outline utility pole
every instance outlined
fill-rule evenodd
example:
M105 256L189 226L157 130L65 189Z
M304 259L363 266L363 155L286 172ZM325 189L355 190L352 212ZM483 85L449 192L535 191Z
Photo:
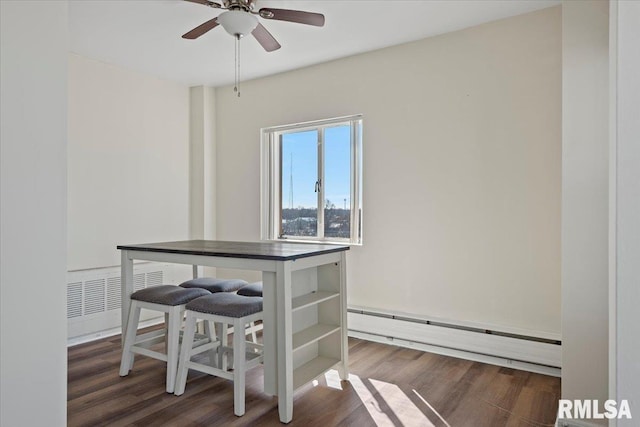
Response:
M293 168L292 151L290 154L290 174L289 203L289 208L293 210Z

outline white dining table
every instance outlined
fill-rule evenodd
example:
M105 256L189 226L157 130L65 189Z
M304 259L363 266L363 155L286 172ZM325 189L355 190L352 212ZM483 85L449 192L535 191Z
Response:
M280 422L287 423L293 419L293 394L296 389L332 369L336 368L342 381L348 379L347 315L346 304L346 252L349 246L326 244L275 242L237 242L206 240L187 240L181 241L125 245L116 246L121 252L122 326L124 331L128 320L130 296L133 292L134 260L161 262L257 271L262 271L263 297L264 392L268 394L277 396Z

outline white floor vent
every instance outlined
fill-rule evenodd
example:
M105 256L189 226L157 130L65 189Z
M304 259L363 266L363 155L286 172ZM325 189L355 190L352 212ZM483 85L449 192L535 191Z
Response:
M68 336L70 342L78 342L106 335L115 328L120 328L121 304L121 280L119 267L110 267L85 270L69 271L67 277L67 302ZM173 264L151 263L142 263L134 265L134 291L163 284L179 283L191 277L191 267ZM141 320L151 320L152 313L143 313Z

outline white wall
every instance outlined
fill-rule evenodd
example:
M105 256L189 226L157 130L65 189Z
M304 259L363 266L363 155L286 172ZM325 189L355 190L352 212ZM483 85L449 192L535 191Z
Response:
M190 88L190 222L190 239L215 239L216 197L215 165L216 161L215 128L215 88L199 86Z
M618 426L628 426L637 425L637 420L640 416L640 336L638 329L640 298L640 230L640 140L640 74L640 12L640 2L618 1L616 14L613 18L617 25L615 29L617 38L617 54L614 58L617 75L616 101L617 121L614 125L617 136L616 182L617 186L616 202L616 240L617 254L616 289L617 293L614 297L616 301L617 309L612 320L615 324L616 336L612 337L615 341L617 352L614 356L615 369L614 373L615 389L611 391L610 397L629 400L634 419L618 421Z
M189 239L216 239L216 171L215 104L216 106L215 88L202 86L190 87L190 206ZM217 268L207 267L200 267L198 275L217 276Z
M364 113L364 246L352 248L348 255L349 304L494 325L499 329L560 333L560 327L561 14L559 6L457 32L244 83L241 99L228 87L216 89L217 165L217 239L259 240L260 128L358 113ZM244 62L245 67L260 66Z
M72 54L69 59L68 236L68 269L72 270L119 265L121 256L115 248L118 244L187 239L189 235L189 88L184 86Z
M1 236L0 287L0 426L66 426L66 320L65 315L66 237L66 175L67 155L66 128L67 106L67 1L0 1L1 31L1 167L0 232Z
M597 399L602 402L607 399L608 393L608 203L609 106L608 1L563 1L562 21L563 31L563 97L562 216L562 325L563 347L562 370L562 397L566 399Z

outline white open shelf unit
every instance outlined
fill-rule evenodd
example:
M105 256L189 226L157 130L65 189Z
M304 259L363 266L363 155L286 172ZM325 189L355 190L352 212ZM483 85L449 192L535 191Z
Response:
M341 292L339 263L331 263L294 272L294 286L292 290L293 334L292 341L293 363L293 386L294 390L314 379L341 362L346 341L343 336L346 332L345 317L342 313L345 294Z

